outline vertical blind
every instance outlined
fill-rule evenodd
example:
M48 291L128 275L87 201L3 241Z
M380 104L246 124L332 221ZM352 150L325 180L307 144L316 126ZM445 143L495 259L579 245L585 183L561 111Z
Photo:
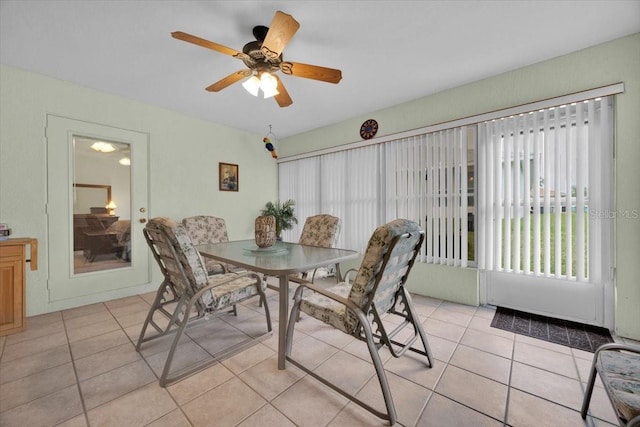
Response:
M279 163L280 200L295 199L299 219L324 212L342 218L342 230L337 244L341 247L364 251L369 238L377 226L397 218L407 218L417 222L426 230L426 243L423 247L421 261L466 266L468 255L468 162L468 132L465 127L402 138L383 144L373 145L286 162ZM303 219L297 227L283 234L286 240L294 241L300 235Z
M553 107L484 122L478 125L478 221L480 246L478 264L481 269L568 279L583 282L589 281L589 239L599 238L598 223L590 220L590 213L607 205L606 182L611 174L606 158L612 157L613 134L612 130L611 97L605 97Z

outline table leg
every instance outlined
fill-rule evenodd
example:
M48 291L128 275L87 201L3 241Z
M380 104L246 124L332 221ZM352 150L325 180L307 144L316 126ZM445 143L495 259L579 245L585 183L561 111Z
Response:
M288 274L279 276L279 324L278 347L278 369L281 370L285 369L285 346L288 318L289 283Z

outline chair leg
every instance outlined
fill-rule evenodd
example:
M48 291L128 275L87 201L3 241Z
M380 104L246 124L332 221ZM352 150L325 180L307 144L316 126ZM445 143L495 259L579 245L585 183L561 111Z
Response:
M173 341L166 359L165 363L159 382L160 387L166 387L168 383L172 380L168 378L175 351L178 345L180 339L189 321L189 315L197 299L193 298L188 302L181 298L176 309L176 313L182 313L182 317L178 322L178 328L175 334ZM183 306L185 310L182 310Z
M429 345L427 339L426 334L420 322L416 311L409 293L406 288L402 287L402 288L406 305L411 319L412 323L417 330L424 347L427 359L429 363L430 367L433 367L434 359Z
M165 279L157 290L156 295L147 315L139 336L138 340L136 344L136 351L139 352L142 344L145 340L146 330L150 324L155 328L158 333L162 335L163 331L157 326L153 320L153 317L157 310L161 310L166 293L173 293L169 283Z
M365 335L368 349L376 371L383 395L390 425L394 426L397 416L390 389L384 368L375 343L370 325L365 319L361 319L361 324L363 328Z
M597 371L596 365L596 361L595 356L592 364L590 373L581 410L581 418L586 419L588 409L592 395L593 390L595 382Z

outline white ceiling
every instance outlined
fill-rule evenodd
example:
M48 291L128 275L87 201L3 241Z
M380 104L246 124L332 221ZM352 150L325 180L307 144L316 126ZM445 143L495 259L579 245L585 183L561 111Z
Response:
M13 66L254 133L266 134L272 124L274 135L281 138L331 124L531 64L640 31L640 1L575 1L166 1L144 0L100 1L0 0L0 63ZM269 26L276 9L292 15L302 26L283 52L286 60L342 69L343 80L337 85L280 75L294 104L280 109L274 100L251 97L238 82L218 93L205 92L204 87L245 66L235 58L171 38L170 32L180 30L238 50L253 38L251 29L257 25Z

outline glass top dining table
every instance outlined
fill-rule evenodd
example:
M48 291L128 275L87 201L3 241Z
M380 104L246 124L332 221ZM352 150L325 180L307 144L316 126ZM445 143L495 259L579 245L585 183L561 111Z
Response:
M268 248L258 248L254 240L236 241L196 245L197 249L203 257L213 259L267 275L279 277L279 325L278 348L278 369L285 369L285 346L286 330L288 322L289 286L288 278L290 274L311 270L317 267L336 264L357 257L359 252L343 249L318 247L285 242L279 242Z

